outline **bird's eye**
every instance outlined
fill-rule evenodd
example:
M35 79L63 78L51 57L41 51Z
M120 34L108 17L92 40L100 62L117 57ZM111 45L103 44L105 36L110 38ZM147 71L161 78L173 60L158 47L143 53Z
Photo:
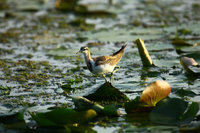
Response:
M82 50L80 51L84 51L88 49L84 47L80 49Z

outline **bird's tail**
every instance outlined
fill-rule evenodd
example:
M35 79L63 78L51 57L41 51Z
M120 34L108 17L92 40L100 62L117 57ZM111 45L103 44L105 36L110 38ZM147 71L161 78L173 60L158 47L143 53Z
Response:
M122 45L122 49L123 49L129 44L126 43Z
M114 56L122 52L123 53L125 48L127 45L127 43L126 43L122 45L121 49L114 53L113 56Z

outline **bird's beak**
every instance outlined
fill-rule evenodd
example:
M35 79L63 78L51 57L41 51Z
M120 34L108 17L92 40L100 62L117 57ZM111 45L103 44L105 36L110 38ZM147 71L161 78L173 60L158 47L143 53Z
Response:
M80 52L82 51L78 51L78 52L75 53L77 54L82 53Z

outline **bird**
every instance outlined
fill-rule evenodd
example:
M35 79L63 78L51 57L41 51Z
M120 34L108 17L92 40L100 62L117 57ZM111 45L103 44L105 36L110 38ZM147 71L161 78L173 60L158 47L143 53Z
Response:
M110 73L111 73L110 82L113 78L114 73L120 69L120 66L117 65L118 63L121 59L123 55L124 51L125 47L126 49L127 44L123 44L125 45L122 45L121 49L120 49L116 52L111 55L95 57L91 57L90 51L88 47L86 46L81 47L78 53L82 53L84 55L85 61L90 72L96 75L102 75L104 78L107 83L108 81L106 77L105 74Z

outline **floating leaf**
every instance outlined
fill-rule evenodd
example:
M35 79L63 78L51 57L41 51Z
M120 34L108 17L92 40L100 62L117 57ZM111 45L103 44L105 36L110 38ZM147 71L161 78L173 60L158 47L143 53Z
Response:
M141 97L138 97L133 100L130 101L125 103L125 110L128 114L132 113L145 112L150 112L155 105L156 107L157 102L158 102L168 96L171 91L171 87L170 86L167 82L159 80L157 80L146 87L144 91L142 93Z
M191 122L196 116L196 115L199 110L199 104L195 102L192 102L192 104L190 104L188 108L187 109L187 110L183 115L181 118L181 122L179 123L183 123L182 124Z
M114 105L108 105L104 107L87 99L83 97L79 96L75 96L77 97L72 97L72 99L74 103L77 110L82 111L90 109L94 109L98 114L101 114L109 116L120 116L121 113L120 112Z
M185 101L181 99L175 98L167 98L169 99L165 99L159 102L155 108L154 107L150 114L150 118L151 122L159 124L170 125L175 125L179 124L188 123L192 121L195 117L199 109L198 104L196 103L192 103L188 108L188 102ZM193 107L194 109L194 110L192 109Z
M60 87L67 93L69 93L73 91L74 93L75 89L80 89L83 87L80 85L76 85L82 82L83 81L82 78L78 78L78 77L74 79L73 78L71 79L67 79L66 82L62 83ZM78 67L70 70L73 72L76 71L76 70L81 68Z
M76 109L76 110L83 111L90 109L94 109L96 112L102 114L100 113L104 113L103 112L104 107L87 99L83 97L79 96L74 96L76 97L72 97L72 99L75 105Z
M181 57L180 62L180 63L186 71L190 74L195 74L193 75L197 74L200 74L200 68L198 64L193 58L185 57Z
M153 66L153 63L149 54L142 39L139 39L135 40L135 41L137 45L140 56L143 64L143 66L147 67L152 66Z
M179 89L179 90L174 93L181 97L188 96L193 97L197 95L197 94L190 90Z
M99 4L93 4L89 3L87 4L83 4L77 1L80 1L78 0L56 0L55 6L57 10L74 12L77 13L87 15L98 15L96 16L103 15L110 15L114 16L115 15L114 12L110 11L107 6L103 5L98 3Z
M56 0L55 5L56 9L58 10L67 11L71 11L75 10L75 6L77 5L78 0Z
M181 127L180 129L179 127L179 132L182 133L198 133L200 130L200 125L197 123L192 123L194 124L191 123L190 125L186 125Z
M3 123L5 127L9 129L19 130L21 131L26 129L26 124L24 118L24 110L22 111L13 113L6 115L0 116L0 122L2 125Z
M86 111L78 112L74 110L65 108L58 108L49 112L43 113L35 113L37 114L30 113L33 119L41 126L64 126L70 124L70 125L75 124L80 124L86 122L91 119L93 118L97 115L95 111L91 109Z
M75 89L71 87L71 84L63 84L65 85L61 85L61 88L67 93L68 93L74 90Z
M12 114L8 115L0 116L0 122L6 124L11 124L20 122L24 122L25 124L24 117L24 112L19 112Z
M171 91L171 87L170 86L166 81L158 80L148 85L142 93L142 94L139 101L142 103L145 103L147 107L148 106L155 106L157 102L158 102L163 99L169 95Z
M121 114L119 110L118 110L116 106L112 105L108 105L106 106L105 106L103 111L105 115L110 116L120 116Z
M133 113L125 115L125 120L127 123L131 123L131 125L138 125L136 126L140 125L140 127L147 126L145 125L150 125L149 114L149 112L140 112L136 113ZM135 130L132 131L135 132ZM143 130L142 132L144 132Z
M182 35L188 35L192 33L192 31L188 29L184 28L180 28L182 29L178 29L177 32Z
M191 44L185 41L184 39L176 38L177 39L173 39L172 44L176 46L196 46L198 44L194 43L196 44Z
M111 29L107 30L108 29L97 31L99 32L86 32L81 35L84 37L89 39L87 40L97 40L103 42L115 42L130 41L130 42L136 39L141 37L146 40L150 40L159 39L161 38L161 33L163 32L159 29L155 28L145 29L137 28L133 27L135 28L125 29L123 28L119 29L114 29L116 30Z
M136 97L135 99L125 103L125 110L127 114L141 113L146 112L150 112L152 109L152 107L148 107L144 106L144 104L139 101L140 97Z
M129 100L127 96L118 90L117 88L113 87L111 83L107 82L102 85L94 92L93 93L86 96L83 96L86 98L92 101L103 102L103 103L110 102L118 102L127 101Z

